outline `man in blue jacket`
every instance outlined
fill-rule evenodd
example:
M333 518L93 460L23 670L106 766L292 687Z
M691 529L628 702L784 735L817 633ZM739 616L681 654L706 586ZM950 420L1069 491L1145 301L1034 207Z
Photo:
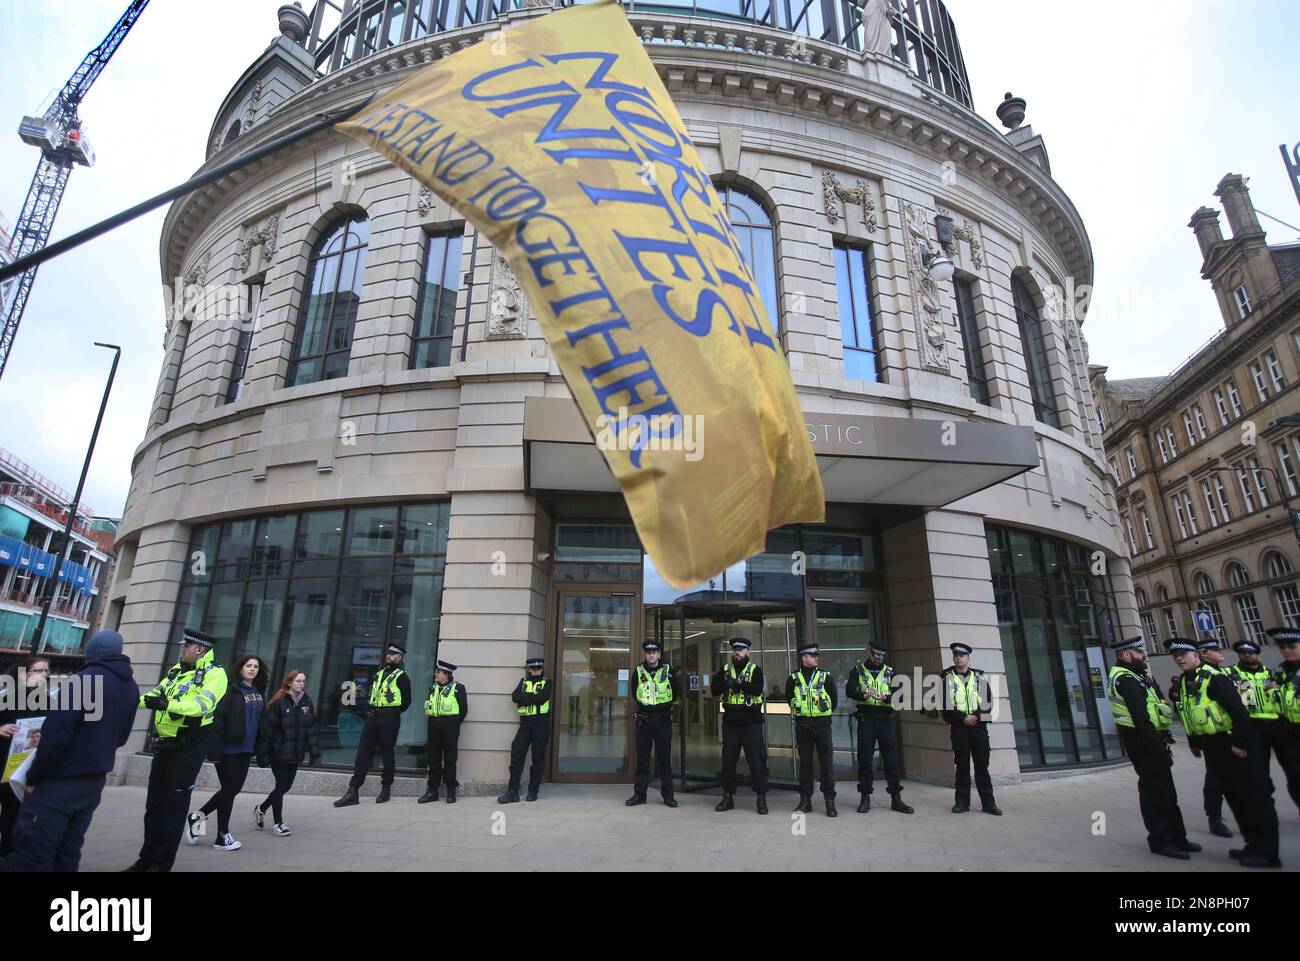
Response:
M104 788L107 774L114 768L117 749L128 741L140 696L129 659L122 653L124 639L115 631L100 631L92 637L86 648L87 665L61 688L42 727L40 743L28 774L26 795L18 821L16 845L16 870L76 872L79 865L83 841Z

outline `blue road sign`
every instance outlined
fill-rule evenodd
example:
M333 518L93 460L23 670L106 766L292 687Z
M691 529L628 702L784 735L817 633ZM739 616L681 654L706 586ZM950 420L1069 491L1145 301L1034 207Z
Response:
M1197 610L1193 612L1196 626L1198 631L1208 633L1213 633L1215 629L1213 617L1211 612L1207 610Z

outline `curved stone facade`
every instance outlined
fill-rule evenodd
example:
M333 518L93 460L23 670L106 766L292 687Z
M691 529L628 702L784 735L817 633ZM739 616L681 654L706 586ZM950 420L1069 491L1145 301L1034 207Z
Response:
M352 505L449 501L439 655L458 663L475 704L461 741L462 780L501 782L515 715L508 697L526 655L551 650L554 606L552 510L526 479L525 412L529 399L570 396L538 326L501 261L471 227L464 232L450 365L409 369L427 235L463 220L416 182L352 140L326 131L177 202L167 216L159 248L166 282L203 288L208 305L173 318L150 425L134 457L132 486L118 536L121 560L110 598L143 680L161 666L178 617L176 601L195 526L224 519ZM886 629L900 670L939 670L952 640L973 644L978 668L1004 670L984 522L1051 534L1075 543L1104 566L1115 632L1135 630L1130 583L1088 380L1086 347L1066 298L1092 281L1091 251L1081 218L1036 153L920 81L895 58L804 37L799 59L779 55L792 34L757 24L631 12L632 26L643 38L716 184L743 188L773 220L781 334L796 388L811 425L824 418L904 418L962 430L968 422L1032 429L1038 467L928 512L894 500L879 508ZM520 10L493 22L414 39L307 82L308 53L284 36L244 75L214 122L208 166L219 164L327 113L350 108L430 62L542 11ZM346 377L285 387L316 241L349 213L368 218L369 243ZM880 383L846 376L835 262L836 241L867 251ZM929 281L916 241L935 249L938 213L955 223L951 256L971 292L978 344L964 343L954 284ZM951 778L946 726L919 714L904 719L903 738L908 777ZM1041 374L1060 427L1037 420L1012 280L1022 282L1041 320ZM992 730L995 776L1017 775L1013 705ZM230 381L249 324L249 281L262 286L244 374L236 391ZM973 399L967 350L981 359L988 404Z

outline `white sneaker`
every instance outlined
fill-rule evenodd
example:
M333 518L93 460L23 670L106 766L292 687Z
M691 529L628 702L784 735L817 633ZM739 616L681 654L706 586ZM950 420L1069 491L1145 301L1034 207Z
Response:
M205 816L198 812L188 814L186 828L186 839L190 845L198 845L204 832L205 824Z
M264 828L264 813L259 804L254 806L254 816L257 829L262 831Z
M290 836L291 832L289 826L284 823L278 823L273 826L272 834L278 837L285 837Z
M213 846L215 849L223 851L235 851L242 847L241 843L237 840L229 832L219 835Z

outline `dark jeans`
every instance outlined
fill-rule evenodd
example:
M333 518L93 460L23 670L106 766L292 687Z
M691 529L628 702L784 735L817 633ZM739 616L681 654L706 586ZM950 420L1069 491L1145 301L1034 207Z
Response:
M673 797L671 758L672 738L672 713L662 712L636 718L636 762L634 791L636 795L644 797L648 791L650 776L650 752L653 747L658 778L662 798L668 799Z
M274 789L259 806L264 813L269 807L273 814L273 822L278 824L283 822L283 799L291 788L296 776L299 764L292 764L271 759L270 766L274 779Z
M218 815L218 834L228 834L231 814L235 800L245 783L252 755L247 753L225 754L215 766L221 788L199 809L202 814L209 815L214 809Z
M1209 768L1213 769L1214 776L1245 840L1245 853L1276 859L1279 851L1279 832L1278 821L1268 783L1267 772L1263 765L1263 754L1255 738L1251 737L1247 758L1239 758L1232 751L1231 734L1215 734L1201 738L1201 750Z
M445 781L448 787L458 787L457 774L458 744L461 727L460 719L442 719L429 717L427 726L428 772L428 784L430 790L436 790L441 782Z
M83 778L53 779L42 782L23 802L17 825L16 848L17 856L16 869L25 872L74 872L78 870L84 838L100 800L105 783L105 776ZM8 783L0 786L11 794Z
M877 715L859 714L857 718L858 730L857 738L858 750L858 788L861 795L869 795L873 793L875 746L879 745L887 782L887 792L894 796L902 791L899 781L899 757L895 717L892 713L887 715Z
M796 723L796 743L798 755L799 790L801 797L810 797L813 791L814 778L813 759L815 752L820 770L820 790L828 800L836 797L833 763L833 735L831 725L817 725Z
M750 724L727 723L724 716L722 727L722 785L725 793L733 794L736 788L737 774L737 765L742 749L749 769L752 788L757 795L765 795L768 790L768 779L767 756L764 741L764 727L762 723Z
M990 747L986 725L982 722L970 727L963 724L950 724L950 734L955 766L955 803L969 808L970 802L971 775L970 768L973 759L975 771L975 783L983 808L996 806L989 769Z
M139 856L141 860L164 871L171 871L190 807L190 799L195 781L205 759L206 745L202 738L191 738L184 741L169 740L163 742L154 755L150 771L144 818L144 839Z
M395 774L395 750L401 724L401 711L396 708L383 708L375 711L375 717L367 719L362 731L355 761L353 778L349 781L352 788L359 789L365 782L375 750L380 749L382 761L381 785L388 786L392 785Z
M1168 847L1182 848L1188 840L1177 798L1172 772L1172 757L1167 745L1154 743L1138 735L1121 735L1125 750L1137 774L1140 811L1148 833L1148 844L1153 851Z
M12 853L15 848L15 828L22 803L7 783L0 783L0 857L4 857Z
M509 773L509 790L519 792L525 757L531 752L528 793L533 794L538 792L542 783L546 756L546 751L550 730L550 715L541 715L533 719L521 721L511 747L511 759Z

